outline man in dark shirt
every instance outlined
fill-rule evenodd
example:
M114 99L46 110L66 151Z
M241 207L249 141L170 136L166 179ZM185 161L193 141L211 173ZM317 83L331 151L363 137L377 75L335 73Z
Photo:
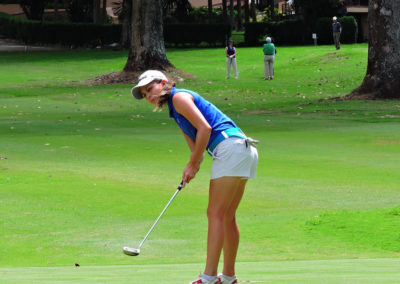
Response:
M342 29L341 25L337 20L337 16L333 17L332 32L333 30L333 37L336 48L338 51L340 48L340 36Z

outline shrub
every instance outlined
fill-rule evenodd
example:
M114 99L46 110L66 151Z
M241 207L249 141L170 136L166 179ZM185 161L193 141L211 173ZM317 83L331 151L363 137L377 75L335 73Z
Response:
M332 27L332 19L329 17L323 17L318 19L316 23L316 27L317 39L318 44L333 44Z
M358 25L356 19L352 16L346 16L338 19L342 26L341 42L345 43L355 43L357 42L358 34Z
M0 33L7 37L16 39L27 43L46 44L74 45L81 46L96 42L106 43L119 42L121 37L122 25L104 24L80 23L72 23L37 21L27 20L2 13L0 13ZM210 45L225 44L230 35L230 24L189 24L164 24L164 39L166 43L177 45L182 45L186 44L195 45L205 42Z
M225 45L227 40L230 35L230 24L201 24L183 23L181 24L168 24L164 25L164 41L168 44L180 45L187 44L194 45L198 45L204 41L210 45L215 45L220 44Z
M101 24L79 23L46 22L27 20L0 13L0 33L7 37L16 39L26 43L47 44L76 45L80 46L99 41L104 44L105 43L119 42L121 34L121 25Z
M251 23L246 23L245 26L245 41L246 45L258 45L263 41L262 39L266 33L267 28L268 24L266 23L257 22L253 22Z
M88 23L92 22L93 18L93 1L89 0L69 0L68 5L67 11L68 13L68 17L71 22L84 22Z
M306 30L304 22L301 20L283 20L285 21L273 22L269 23L267 30L267 35L272 37L274 41L277 45L303 45L310 42L308 37L307 39L305 32ZM310 37L311 39L311 34Z
M17 38L18 28L18 22L22 19L15 17L11 16L7 14L3 13L0 12L0 34L1 34L6 37L11 38Z
M356 43L358 36L358 25L356 19L352 16L346 16L341 18L338 18L338 22L340 22L342 27L342 32L340 41L343 43ZM332 18L323 17L318 19L316 25L316 30L318 38L318 44L333 44L332 27Z
M301 20L283 20L285 21L262 23L249 23L245 25L245 40L246 44L251 45L259 45L260 43L265 41L265 36L267 35L273 38L274 43L278 45L302 45L311 42L311 34L308 38L305 33L305 23Z
M291 19L277 22L257 23L249 23L245 25L245 41L247 45L258 45L265 40L265 35L272 37L274 42L278 45L295 45L312 44L312 35L307 32L308 30L304 21ZM356 43L358 35L358 26L356 20L353 16L346 16L338 19L342 26L341 43ZM319 44L333 44L332 29L332 18L322 17L317 20L315 30L317 34Z
M202 7L198 7L200 8L195 8L190 10L185 21L185 22L196 23L200 23L204 24L208 22L210 20L208 14L208 8ZM226 20L223 16L222 9L220 8L212 8L211 19L211 23L222 23L226 22Z

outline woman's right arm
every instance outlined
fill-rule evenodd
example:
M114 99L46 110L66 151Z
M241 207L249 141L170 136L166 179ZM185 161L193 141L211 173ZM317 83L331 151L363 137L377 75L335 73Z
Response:
M193 140L183 132L181 128L179 128L184 136L185 139L191 151L192 152L193 152L195 144Z
M193 152L195 148L195 142L188 136L183 132L181 128L179 128L181 131L188 145L188 148L189 146L191 152ZM203 157L200 159L199 164L199 168L200 166L200 165L204 158L204 154L203 152Z
M194 178L200 167L200 164L203 159L205 150L211 135L212 128L194 103L193 97L188 93L183 92L179 92L174 95L173 99L173 103L175 108L177 112L184 116L193 126L197 130L195 139L193 142L189 142L189 147L194 147L191 153L189 162L185 168L182 175L183 183L183 187L187 183Z

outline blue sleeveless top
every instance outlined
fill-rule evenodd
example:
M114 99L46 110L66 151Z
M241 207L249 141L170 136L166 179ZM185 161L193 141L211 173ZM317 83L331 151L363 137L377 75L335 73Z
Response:
M170 117L175 119L176 122L183 132L194 141L196 140L197 129L182 115L176 111L172 102L173 97L176 93L181 92L185 92L190 94L194 99L194 103L199 110L212 128L211 136L206 148L208 149L209 145L216 137L219 133L223 131L233 127L237 127L235 123L215 106L203 98L198 94L192 91L183 89L177 89L173 86L171 93L168 103Z
M235 54L235 47L232 47L232 48L229 46L225 47L227 48L227 54L230 56L234 54Z

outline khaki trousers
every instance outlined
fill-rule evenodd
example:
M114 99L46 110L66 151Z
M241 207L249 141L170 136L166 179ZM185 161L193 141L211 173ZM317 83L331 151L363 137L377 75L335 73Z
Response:
M274 60L274 56L272 55L264 55L264 78L272 78L274 77L273 68Z
M333 32L333 35L334 43L336 47L336 49L340 49L340 37L341 33L339 32Z

